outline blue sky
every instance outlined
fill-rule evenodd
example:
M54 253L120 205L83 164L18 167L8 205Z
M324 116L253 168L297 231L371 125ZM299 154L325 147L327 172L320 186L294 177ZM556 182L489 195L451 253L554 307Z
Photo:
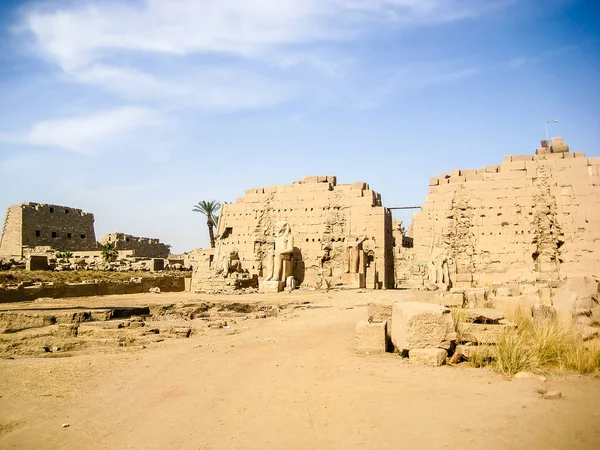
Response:
M95 214L97 237L112 231L159 238L179 252L209 245L204 219L190 210L197 201L208 199L232 202L250 188L289 183L309 175L337 175L340 183L365 181L382 194L386 207L423 204L430 178L454 168L475 168L500 163L507 154L532 154L545 136L544 121L559 118L549 134L564 137L572 150L600 156L600 8L596 1L556 0L177 0L0 2L0 209L26 200L75 206ZM396 215L408 222L410 213Z

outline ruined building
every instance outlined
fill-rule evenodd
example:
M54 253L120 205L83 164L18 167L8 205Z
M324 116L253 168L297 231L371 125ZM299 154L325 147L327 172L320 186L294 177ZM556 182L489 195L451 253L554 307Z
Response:
M64 251L83 251L96 249L96 241L94 229L94 215L72 207L28 202L11 206L7 210L0 246L0 255L6 257L20 257L43 248L52 248Z
M28 202L10 206L7 211L2 236L0 240L0 257L7 258L17 258L26 257L34 253L51 253L55 251L66 252L100 252L94 230L94 214L84 212L80 209L64 206ZM110 242L115 244L116 249L135 257L146 258L167 258L170 246L160 243L158 239L137 237L121 233L113 233L103 236L102 244Z
M211 264L212 272L227 277L231 267L279 284L291 275L300 284L325 288L327 284L371 288L393 287L394 280L392 250L393 241L390 211L382 206L380 194L372 191L366 183L337 184L335 176L315 176L305 178L293 184L249 190L233 204L222 205L217 233L218 237L215 250L205 262ZM206 271L206 267L197 267L193 287L197 287L199 280Z
M382 206L381 197L365 183L339 185L333 176L309 177L289 185L249 190L233 204L222 205L216 249L204 252L195 267L195 287L202 278L226 277L245 272L259 277L264 286L266 281L278 284L277 291L293 277L292 282L323 288L330 286L381 288L404 287L424 287L444 290L499 283L549 281L587 275L600 276L600 157L587 158L584 153L572 153L561 138L553 138L552 147L539 148L536 155L509 156L500 165L468 170L453 170L430 180L428 197L407 231L400 221L392 221L389 209Z
M169 254L169 246L160 242L159 239L153 238L138 237L118 232L104 235L100 242L103 245L110 243L114 244L116 250L128 250L133 251L133 256L139 257L160 258L167 258Z
M415 214L412 226L414 242L414 258L410 262L412 275L443 287L451 285L460 287L497 282L529 282L562 279L575 275L600 275L600 157L587 158L584 153L572 153L561 138L553 138L552 147L539 148L536 155L508 156L500 165L470 170L455 170L430 180L429 193L421 212Z

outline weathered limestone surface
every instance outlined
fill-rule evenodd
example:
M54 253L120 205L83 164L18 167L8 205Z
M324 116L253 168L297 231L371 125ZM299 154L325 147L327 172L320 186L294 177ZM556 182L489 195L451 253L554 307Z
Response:
M411 227L415 254L413 273L432 281L431 271L425 267L437 267L436 283L444 288L446 268L450 285L468 288L473 283L489 283L551 281L577 275L600 275L600 157L587 158L583 153L571 153L561 138L553 138L552 152L536 155L508 156L501 165L466 171L455 170L429 182L429 193L421 212L416 213Z
M0 256L16 256L20 257L35 251L36 247L49 247L62 251L78 251L95 250L97 245L95 235L93 214L83 212L82 210L66 206L43 204L29 202L9 207L5 219L2 237L0 241Z
M386 322L365 322L358 322L355 329L355 350L357 354L367 355L378 354L386 353Z
M167 258L169 254L169 247L165 244L161 243L158 238L149 238L132 236L124 233L117 232L103 236L100 242L103 245L110 243L114 244L117 251L128 250L133 251L133 255L137 257L160 258Z
M565 325L571 325L574 323L585 325L589 325L593 322L592 317L592 309L598 307L600 285L596 279L589 277L573 277L565 282L557 291L552 300L552 306L555 308L558 319Z
M456 339L452 317L449 309L442 306L417 302L397 302L393 304L392 318L393 322L392 341L395 347L401 351L414 349L437 348L449 349L452 341Z
M443 349L439 348L428 348L424 349L411 349L409 352L409 359L411 363L429 366L437 367L445 364L447 355L447 351Z
M285 282L276 280L272 280L268 281L263 281L259 284L259 288L260 292L267 293L276 293L281 292L283 291L285 286Z
M292 274L299 285L312 286L323 288L329 283L334 286L350 283L352 287L365 286L369 288L394 287L394 280L392 224L390 211L382 206L380 194L372 191L366 183L338 184L335 176L316 176L305 178L292 184L249 190L233 204L222 205L218 226L214 262L220 261L232 251L237 251L242 267L252 275L267 278L268 255L272 253L275 241L274 234L276 222L284 221L289 224L294 245L292 257Z

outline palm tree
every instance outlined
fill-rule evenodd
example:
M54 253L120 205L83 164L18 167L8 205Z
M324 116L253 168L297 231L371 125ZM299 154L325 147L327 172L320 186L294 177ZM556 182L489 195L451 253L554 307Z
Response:
M220 208L220 203L215 200L210 201L199 201L198 204L194 205L193 211L201 213L207 217L207 224L209 232L210 242L211 248L215 248L215 241L214 232L213 228L217 225L218 220L218 216L216 215Z

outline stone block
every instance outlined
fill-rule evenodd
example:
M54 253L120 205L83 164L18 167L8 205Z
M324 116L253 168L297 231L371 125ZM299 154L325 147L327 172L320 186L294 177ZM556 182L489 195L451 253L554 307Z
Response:
M43 270L48 270L48 257L44 255L31 255L26 262L26 270L32 271Z
M462 307L464 303L464 298L462 293L448 293L444 292L435 296L436 303L443 306L450 307Z
M394 326L392 332L392 341L395 347L401 351L414 349L433 348L450 348L451 344L456 338L453 320L449 309L442 306L418 302L395 302L391 313Z
M263 281L259 283L259 291L262 293L276 293L281 292L283 291L285 286L285 282L279 281L274 281L270 280L272 281Z
M192 282L192 278L190 277L188 277L184 279L184 289L186 292L190 292L191 290Z
M455 277L456 282L469 283L473 281L473 278L471 273L457 273Z
M380 303L370 302L367 307L367 314L369 322L381 322L388 321L388 329L392 318L392 303Z
M356 324L355 331L355 350L357 354L363 355L382 354L386 352L386 322L373 322L361 321Z
M562 153L569 152L569 147L568 145L564 143L564 141L562 137L553 137L555 138L551 138L551 148L553 153Z
M63 338L66 338L77 337L78 333L78 325L74 324L59 324L57 329L55 333L55 336Z
M447 352L445 349L437 348L427 348L423 349L411 349L409 352L409 361L412 363L429 366L437 367L445 364L447 356Z
M429 182L429 186L435 186L439 185L439 179L437 178L431 178Z
M458 339L462 342L470 342L480 344L485 344L489 345L497 343L500 336L507 328L516 328L514 324L507 323L503 324L488 324L466 323L462 322L457 324Z
M348 288L357 289L366 287L366 283L364 274L356 273L342 273L341 276L341 280L343 287Z
M454 176L450 178L449 179L449 183L452 184L464 183L466 180L467 179L463 176Z

